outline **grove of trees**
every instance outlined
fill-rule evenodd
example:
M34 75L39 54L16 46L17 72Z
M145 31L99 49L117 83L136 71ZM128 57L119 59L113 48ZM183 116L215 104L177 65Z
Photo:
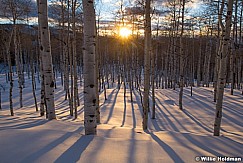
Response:
M103 91L106 100L106 90L116 85L118 90L124 85L124 99L129 92L133 101L132 91L137 90L140 94L140 102L143 108L143 130L147 129L149 111L152 111L152 118L156 118L155 89L179 89L178 98L179 109L183 112L183 87L191 87L191 96L193 96L193 87L213 87L215 110L214 135L219 137L223 108L224 87L230 87L232 96L235 89L241 90L243 96L243 45L242 26L243 0L200 1L200 10L191 12L195 2L187 0L169 0L165 1L153 0L135 0L128 6L121 0L117 0L119 5L114 14L114 21L105 21L100 18L97 5L102 5L102 1L87 0L53 0L49 2L45 0L37 0L36 3L30 0L0 0L1 4L0 9L1 22L0 29L0 50L1 74L5 74L9 92L9 104L10 114L14 117L14 110L12 98L13 86L13 75L17 75L19 94L19 108L24 107L22 102L23 90L26 86L25 79L26 74L32 81L33 99L36 111L40 111L41 116L45 115L48 120L56 119L54 100L57 76L61 76L62 86L65 93L65 100L68 100L70 116L78 117L77 108L80 104L79 94L84 93L84 125L86 134L96 134L96 128L100 121L100 114L99 93ZM121 27L129 28L132 34L123 38L118 32ZM37 99L35 94L37 84L41 85L41 98ZM83 92L78 92L78 87L83 87ZM38 22L34 23L33 17L38 18Z

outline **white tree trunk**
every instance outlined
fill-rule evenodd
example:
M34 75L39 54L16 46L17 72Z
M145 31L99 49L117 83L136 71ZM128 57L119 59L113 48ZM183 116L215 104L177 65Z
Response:
M45 112L45 89L44 78L43 71L43 67L42 62L43 64L41 57L42 59L41 54L39 58L40 62L40 68L41 82L41 95L40 110L40 116L44 116Z
M96 30L97 34L96 52L95 59L95 65L96 63L95 70L96 70L95 74L95 78L96 82L95 80L96 90L96 117L97 123L100 123L100 114L99 99L99 88L98 90L99 84L99 59L100 61L99 54L99 41L100 43L99 36L99 16L98 18L98 26Z
M44 116L45 112L45 86L44 82L43 69L41 52L39 55L39 58L38 57L37 61L39 60L39 71L37 72L40 72L41 80L41 93L40 108L40 116ZM41 46L41 34L39 29L38 32L38 47L39 51L40 53ZM38 27L40 30L40 19L38 19ZM38 5L37 8L38 6L38 13L40 10L40 6ZM39 0L37 0L37 5L38 3L39 4ZM38 81L39 79L39 74L37 75L38 77Z
M14 18L14 34L13 38L15 50L15 56L16 70L18 75L18 79L19 95L19 100L20 108L24 107L23 106L22 101L22 89L23 89L22 85L21 70L20 65L21 67L20 62L20 58L18 48L19 48L17 44L17 32L16 21Z
M75 18L76 14L75 16L76 8L76 0L72 0L72 27L73 33L72 42L73 48L72 46L73 54L73 73L74 79L73 77L74 83L73 82L74 86L74 90L73 95L74 93L73 102L74 110L75 120L77 117L77 106L79 102L77 101L79 101L78 92L78 88L77 79L78 81L77 72L77 60L76 43L76 25Z
M145 5L145 45L144 62L144 87L143 104L143 123L142 121L143 126L143 130L147 130L149 104L149 91L150 87L149 83L150 75L150 62L151 44L151 23L150 10L150 6L151 0L146 0Z
M152 68L151 77L152 91L152 119L155 119L155 85L154 87L155 82L154 84L155 78L155 57L154 52L152 52L151 59L151 70Z
M179 100L179 109L181 110L183 109L182 102L183 95L184 79L184 56L185 58L184 53L183 44L182 40L184 31L184 16L185 4L185 0L182 0L182 14L181 19L182 17L181 25L182 23L180 38L180 80L179 87L180 85Z
M47 0L39 0L38 4L39 8L38 16L39 22L39 27L41 38L41 43L40 47L41 57L43 72L45 88L45 99L46 103L47 117L49 120L54 119L56 119L55 109L54 100L54 80L52 64L51 48L50 41L50 35L49 31L48 22Z
M82 0L84 17L84 46L83 50L84 58L83 60L84 64L84 112L84 118L85 134L88 135L93 134L91 135L96 135L96 129L97 125L96 120L96 97L95 66L95 52L96 40L95 15L94 4L94 0Z
M31 64L30 62L31 66L30 64L31 67L31 71L32 83L32 91L35 104L36 111L38 111L38 107L37 102L35 90L35 79L34 66L34 62L33 55L35 54L31 53L30 56L31 54L30 59Z
M218 79L217 88L217 93L216 97L217 97L216 105L216 109L214 127L214 136L219 136L220 134L220 128L222 116L222 105L223 101L224 87L226 82L227 58L229 51L228 47L229 45L231 28L232 16L233 0L228 0L228 3L226 20L225 28L222 22L222 19L219 17L220 24L222 32L221 39L222 45L220 50L219 69ZM223 10L223 6L221 6L221 10Z
M202 47L202 39L203 38L199 37L200 41L199 46L199 51L198 62L197 77L197 87L200 87L201 79L201 61Z
M13 73L11 61L10 46L13 33L13 29L10 35L9 40L8 42L5 42L7 56L9 71L9 79L10 83L9 92L9 96L10 112L11 116L14 116L13 105L12 97L13 87Z

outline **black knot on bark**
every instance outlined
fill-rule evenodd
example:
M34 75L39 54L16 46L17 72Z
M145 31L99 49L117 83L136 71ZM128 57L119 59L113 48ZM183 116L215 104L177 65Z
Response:
M89 86L92 88L95 86L92 84Z
M232 11L227 11L227 15L231 15L232 13Z
M50 85L50 87L54 87L54 81L52 81Z

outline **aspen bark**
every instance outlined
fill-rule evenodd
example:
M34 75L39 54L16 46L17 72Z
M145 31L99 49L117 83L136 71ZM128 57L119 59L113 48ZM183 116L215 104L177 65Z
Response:
M227 13L227 15L225 21L225 26L223 25L222 20L219 16L219 20L220 26L222 30L221 40L220 40L222 43L222 49L220 49L219 69L217 91L216 111L215 115L214 130L214 136L219 136L220 134L220 128L222 116L222 108L223 100L224 88L226 81L226 69L227 59L229 52L229 48L228 50L229 45L231 28L232 17L233 1L234 0L228 0ZM221 10L223 10L223 4L221 7Z
M95 90L96 92L96 117L97 123L100 123L100 114L99 99L99 81L98 83L99 79L99 42L100 44L99 35L99 16L98 19L98 26L96 32L97 30L97 41L96 48L95 63L96 67L95 65L95 78L96 82L95 80L96 90Z
M152 65L151 70L152 68L151 72L152 71L151 75L151 79L152 89L151 87L152 91L152 119L155 119L155 88L154 83L155 85L154 81L155 77L155 56L153 52L152 51L151 60L152 60L151 65Z
M84 46L83 51L84 57L83 61L84 61L84 110L84 118L85 134L88 135L96 135L97 131L96 130L97 125L96 120L96 97L95 66L95 52L96 40L95 15L94 4L94 0L82 0L84 19Z
M38 14L40 35L41 41L40 49L41 55L41 59L44 79L45 89L45 98L47 114L47 117L49 120L56 119L55 109L54 100L54 80L52 64L51 48L50 41L50 36L48 24L48 15L47 4L47 0L39 0L38 2L39 10Z
M9 79L10 83L8 84L10 84L9 91L9 100L10 112L11 116L14 116L13 105L12 99L13 85L13 71L11 61L10 46L13 33L13 29L10 35L10 38L8 42L7 41L5 46L6 46L7 57L9 70Z
M23 89L22 85L21 70L20 65L21 67L20 62L20 58L19 54L20 56L18 49L19 48L17 44L17 32L16 19L14 19L14 32L13 36L14 34L13 39L14 42L15 56L16 69L18 76L18 80L19 96L19 100L20 108L24 107L23 106L22 99L22 89Z
M44 82L43 67L41 59L42 61L41 56L40 54L39 58L40 62L39 65L40 63L40 68L41 82L41 95L40 110L40 116L44 116L45 112L45 86Z
M229 51L230 55L230 76L229 74L230 78L230 84L231 82L230 90L230 94L233 95L234 83L234 65L235 55L234 57L235 53L234 55L235 49L234 51L231 47L230 49L230 53ZM233 44L235 43L231 43ZM235 45L231 45L233 46Z
M185 0L182 0L182 14L181 19L182 17L181 25L182 23L180 38L180 80L179 87L180 85L179 100L179 109L181 110L183 109L182 102L183 95L184 79L184 52L182 38L183 38L184 26L184 16L185 4Z
M67 53L66 53L67 73L71 72L70 73L70 77L71 79L70 83L71 87L69 90L69 74L67 74L66 79L67 79L66 84L67 82L67 94L66 94L68 97L69 103L70 115L73 116L73 61L72 46L70 31L71 23L70 16L69 11L70 13L70 2L72 1L67 1L67 13L68 11L67 18L67 36L66 41Z
M33 55L31 52L30 56L31 54L31 60L30 58L31 62L30 65L31 63L31 70L32 84L32 92L35 104L36 111L38 111L38 107L37 102L35 90L35 81L34 66Z
M199 45L199 54L198 61L197 76L197 87L200 87L201 79L201 60L202 46L202 39L203 38L199 37L200 42Z
M233 37L232 35L233 39L231 45L232 46L230 54L230 75L231 89L230 94L233 95L233 90L235 86L235 59L236 53L238 49L237 48L238 41L237 34L237 18L238 4L238 0L235 0L235 10L233 30Z
M39 71L37 72L40 72L41 80L41 95L40 110L40 116L44 116L45 114L45 90L44 77L43 72L42 57L41 52L39 55ZM38 32L38 44L39 52L40 52L41 46L41 34L39 29ZM40 19L38 19L38 27L40 30ZM41 6L37 5L38 9L38 14L40 10L40 7ZM39 0L37 0L37 4L39 4ZM38 74L38 78L39 80L39 76Z
M148 117L149 103L149 92L150 86L149 82L150 74L150 62L151 44L151 23L150 10L150 6L151 0L146 0L145 5L145 44L144 61L144 87L143 104L143 123L142 121L143 126L143 130L147 130Z
M210 83L209 79L210 71L210 65L212 54L212 45L213 47L212 42L212 32L211 30L211 34L208 47L208 54L207 52L208 56L207 60L206 63L207 61L206 68L206 72L205 81L206 87L209 87L209 83Z
M77 59L76 42L76 25L75 18L76 14L75 16L76 8L76 0L72 0L72 24L73 38L72 42L73 46L72 49L73 47L73 69L74 81L73 85L74 83L74 97L73 101L74 106L74 110L75 120L77 117L77 106L79 103L78 91L78 87L77 80L78 80L77 73Z
M222 47L222 42L220 40L220 23L218 20L217 27L217 37L218 35L217 39L216 54L215 60L214 81L214 102L216 102L217 98L217 86L218 76L219 66L219 62L220 58L219 58ZM221 20L221 16L223 11L223 7L220 8L220 5L218 0L218 6L217 4L218 10L218 12L220 20Z

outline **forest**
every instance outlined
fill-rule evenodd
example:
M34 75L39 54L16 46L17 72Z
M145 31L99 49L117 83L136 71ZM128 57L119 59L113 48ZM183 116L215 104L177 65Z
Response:
M0 162L6 163L19 162L152 162L243 162L243 36L242 28L243 0L96 0L0 0L0 140Z

